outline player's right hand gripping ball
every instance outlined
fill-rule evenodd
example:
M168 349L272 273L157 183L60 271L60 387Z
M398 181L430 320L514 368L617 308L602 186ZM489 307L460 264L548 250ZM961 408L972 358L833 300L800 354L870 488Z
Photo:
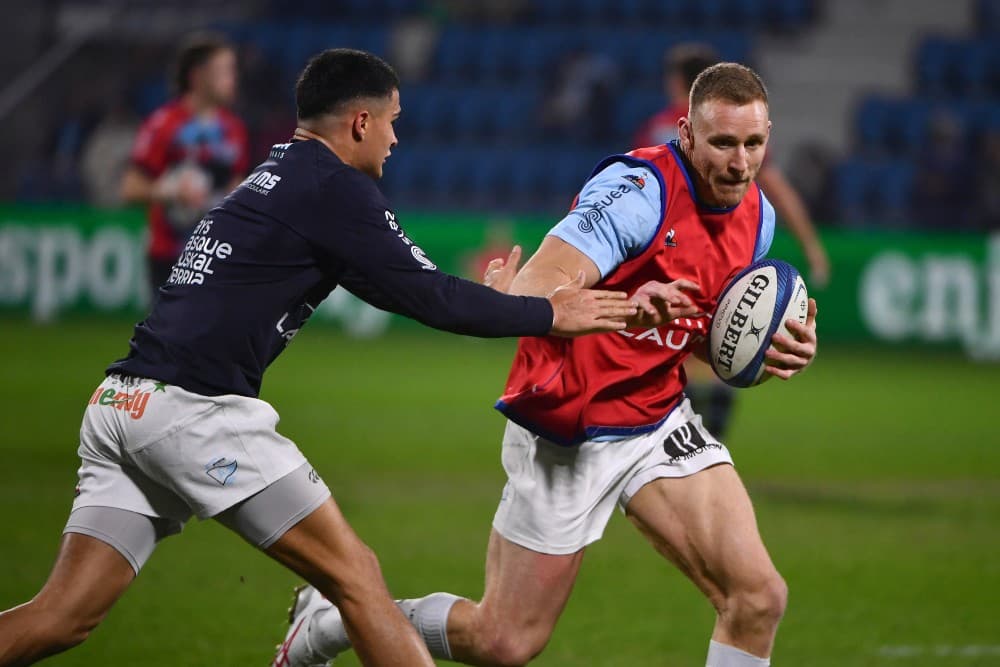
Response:
M765 354L775 333L790 335L784 323L791 318L805 324L808 307L808 294L805 284L798 271L791 265L780 260L764 260L751 265L733 278L720 294L710 328L708 341L711 366L720 379L737 388L756 386L772 376L764 370L766 361Z

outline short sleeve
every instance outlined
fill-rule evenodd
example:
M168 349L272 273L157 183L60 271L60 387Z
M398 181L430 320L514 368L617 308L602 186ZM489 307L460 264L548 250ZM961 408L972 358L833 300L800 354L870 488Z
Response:
M590 258L599 269L602 277L606 276L619 265L642 252L654 237L662 219L662 203L660 182L650 168L616 161L591 178L584 186L573 209L548 233L570 244Z
M769 253L773 240L775 229L775 221L776 215L773 207L762 191L760 191L761 203L760 201L761 218L757 241L755 247L753 261L756 262L764 259Z

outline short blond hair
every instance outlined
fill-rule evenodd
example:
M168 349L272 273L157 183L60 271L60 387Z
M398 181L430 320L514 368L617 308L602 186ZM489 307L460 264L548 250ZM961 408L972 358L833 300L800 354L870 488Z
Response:
M768 97L767 90L760 76L752 69L741 64L730 62L721 62L704 69L696 78L691 88L689 101L691 112L706 101L718 99L742 106L758 100L768 106Z

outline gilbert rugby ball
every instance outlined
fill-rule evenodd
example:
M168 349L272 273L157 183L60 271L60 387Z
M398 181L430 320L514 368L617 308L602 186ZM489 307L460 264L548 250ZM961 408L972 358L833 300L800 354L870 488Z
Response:
M711 366L718 377L733 387L752 387L771 377L764 369L766 360L765 354L775 333L790 335L784 323L791 318L805 324L808 307L808 296L805 284L797 270L786 262L770 259L752 264L732 279L719 296L713 316L708 340Z

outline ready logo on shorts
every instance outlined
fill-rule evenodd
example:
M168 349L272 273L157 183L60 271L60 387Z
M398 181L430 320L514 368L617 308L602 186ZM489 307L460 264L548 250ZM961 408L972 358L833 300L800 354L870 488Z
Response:
M87 405L93 405L106 406L127 412L132 419L139 419L143 416L152 392L148 391L121 392L99 386L94 392Z

